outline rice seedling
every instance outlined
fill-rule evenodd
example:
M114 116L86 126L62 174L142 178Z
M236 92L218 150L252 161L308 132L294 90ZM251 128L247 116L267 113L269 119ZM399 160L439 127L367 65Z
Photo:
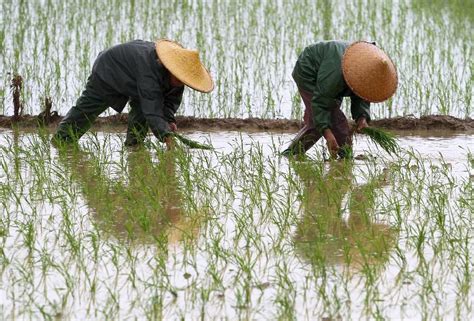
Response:
M465 169L472 170L469 151L433 157L406 149L400 158L375 158L364 161L323 162L323 155L310 153L305 162L292 162L275 156L281 146L266 135L240 136L236 134L211 135L215 150L184 150L172 155L152 144L145 149L131 150L121 148L124 138L115 134L87 135L81 145L69 151L51 149L48 140L37 134L2 135L0 195L1 203L2 280L1 295L5 298L2 316L9 317L15 315L45 317L61 315L66 318L83 317L109 319L128 317L165 318L175 315L186 318L255 318L267 316L286 318L363 317L388 318L407 314L430 318L465 316L473 312L468 300L472 295L471 269L472 181ZM452 310L438 305L440 301L453 301ZM368 148L363 140L356 142L355 151ZM448 145L459 144L463 138L447 138ZM467 160L459 165L450 162L453 157ZM10 164L16 164L17 171L9 171ZM82 293L80 301L75 298L75 293ZM21 298L17 293L32 293ZM431 147L422 150L429 153Z
M204 144L199 143L195 141L189 139L180 134L174 133L173 136L175 137L181 142L187 146L191 148L208 150L212 150L213 148L212 146Z
M372 142L379 146L389 154L396 154L400 149L396 141L395 137L391 134L381 129L372 127L366 127L361 130L361 132L369 137Z

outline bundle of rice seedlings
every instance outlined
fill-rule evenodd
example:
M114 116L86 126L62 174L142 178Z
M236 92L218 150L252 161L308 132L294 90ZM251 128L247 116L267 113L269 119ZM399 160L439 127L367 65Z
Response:
M174 138L175 137L184 144L191 148L196 149L212 150L215 149L211 146L206 144L202 144L200 143L187 138L179 134L175 133L173 133Z
M352 146L348 145L345 145L341 146L338 152L338 157L341 159L353 159L354 157L353 149Z
M399 150L399 146L393 134L387 132L381 129L376 128L372 127L366 127L361 130L361 132L369 137L372 142L379 146L383 149L390 154L395 154Z

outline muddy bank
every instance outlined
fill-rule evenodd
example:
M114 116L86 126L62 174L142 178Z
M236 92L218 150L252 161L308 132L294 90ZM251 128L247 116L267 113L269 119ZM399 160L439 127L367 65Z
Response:
M207 131L211 130L218 131L222 130L227 131L262 131L285 132L295 132L302 126L302 122L297 120L279 119L271 119L249 118L245 119L231 118L199 118L187 116L177 116L177 122L178 128L182 130L188 130ZM461 119L450 116L436 115L430 116L423 116L419 118L411 117L398 117L387 119L375 120L371 122L371 126L398 131L410 131L439 130L474 133L474 119L471 118ZM16 117L12 116L0 116L0 128L32 128L37 127L41 124L46 124L53 129L58 124L62 117L56 114L50 115L47 119L41 114L37 116L28 115ZM117 128L125 127L128 119L128 114L118 114L113 116L99 117L94 124L94 129Z

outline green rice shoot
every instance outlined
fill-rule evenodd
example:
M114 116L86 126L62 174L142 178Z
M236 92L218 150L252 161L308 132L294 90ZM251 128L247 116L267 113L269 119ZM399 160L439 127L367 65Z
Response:
M372 142L379 146L389 154L396 154L399 149L399 146L396 139L394 135L381 129L372 127L366 127L361 130L361 132L369 137Z
M184 144L193 149L213 150L214 149L211 145L203 144L187 138L179 134L175 133L172 135L175 137Z

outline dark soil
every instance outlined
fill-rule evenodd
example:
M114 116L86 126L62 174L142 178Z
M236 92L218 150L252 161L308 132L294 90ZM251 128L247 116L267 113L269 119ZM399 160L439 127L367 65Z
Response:
M397 130L443 130L466 131L474 131L474 119L471 118L461 119L450 116L438 115L432 115L430 116L423 116L419 118L411 117L398 117L373 121L371 125L375 127Z
M271 119L249 118L245 119L231 118L198 118L187 116L177 116L177 125L180 130L209 131L247 131L251 132L260 131L283 132L295 132L302 126L302 122L297 120L279 119ZM450 116L436 115L430 116L423 116L419 118L411 117L398 117L387 119L373 120L370 125L375 127L399 131L431 131L438 130L474 133L474 119L471 118L461 119ZM42 115L36 116L26 115L17 117L11 116L0 116L0 128L32 128L37 127L44 123ZM118 114L113 116L99 117L94 124L94 129L103 129L113 127L118 129L126 126L128 117L128 114ZM50 127L55 127L63 117L53 113L48 118L48 123Z

